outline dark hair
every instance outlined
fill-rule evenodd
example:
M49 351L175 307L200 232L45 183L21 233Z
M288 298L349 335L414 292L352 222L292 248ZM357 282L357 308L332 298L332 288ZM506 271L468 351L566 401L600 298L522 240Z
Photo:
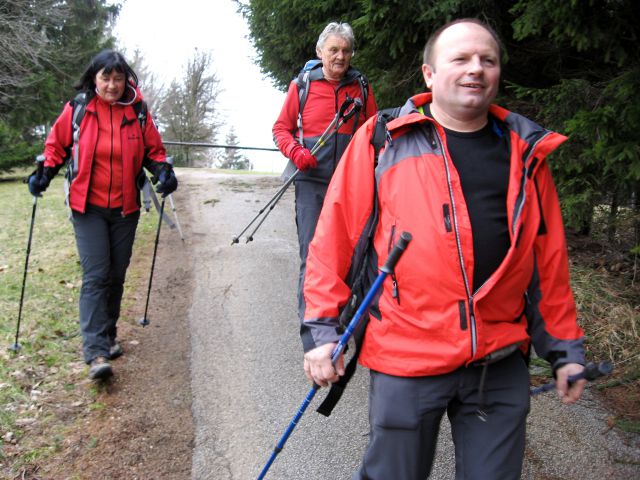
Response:
M481 20L476 18L463 18L451 21L439 28L431 35L426 43L423 54L423 63L431 65L433 67L432 63L433 59L433 53L436 43L443 31L454 25L462 23L471 23L479 26L485 29L493 38L498 48L498 59L502 61L503 48L499 36L493 28Z
M125 74L125 80L127 85L137 86L138 82L138 78L136 74L126 61L122 54L113 50L103 50L92 58L89 64L77 83L73 86L76 90L85 92L91 96L95 95L95 78L98 72L104 69L104 72L108 74L114 71Z

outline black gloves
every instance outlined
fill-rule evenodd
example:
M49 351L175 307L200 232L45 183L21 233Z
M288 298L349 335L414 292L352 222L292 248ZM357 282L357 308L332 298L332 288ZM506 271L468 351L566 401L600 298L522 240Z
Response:
M156 192L163 195L161 196L164 198L176 190L178 186L178 182L171 165L167 163L163 163L159 169L158 168L159 172L156 176L157 180Z
M54 169L50 167L44 167L41 175L38 175L37 171L35 171L28 177L27 181L29 190L32 195L37 197L41 197L43 192L47 189L52 179L55 174Z

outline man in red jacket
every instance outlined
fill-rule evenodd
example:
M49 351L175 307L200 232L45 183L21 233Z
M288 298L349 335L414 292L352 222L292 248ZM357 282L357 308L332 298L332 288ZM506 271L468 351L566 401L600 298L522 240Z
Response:
M440 422L445 411L450 419L456 454L456 479L499 480L520 479L524 451L526 417L529 410L528 354L532 344L539 356L549 361L556 376L557 392L564 403L573 403L581 396L585 380L569 384L567 378L584 370L583 333L576 322L576 309L569 283L568 262L559 202L545 157L566 139L523 117L492 104L497 92L501 66L501 47L495 31L476 19L463 19L449 23L434 33L426 44L422 72L430 92L409 98L397 119L387 124L390 136L375 166L370 140L376 123L370 120L355 134L332 180L310 249L304 286L306 305L301 331L305 351L304 369L308 379L324 387L344 373L342 357L334 367L329 359L339 336L336 330L340 308L346 303L350 290L344 281L361 232L373 209L374 188L377 192L379 216L373 242L373 261L382 265L401 231L410 232L414 238L373 306L359 362L370 369L370 442L361 467L353 479L424 480L431 469Z
M280 114L273 127L273 134L277 145L283 155L290 159L300 171L295 180L295 197L296 223L299 243L300 267L298 295L300 319L305 307L302 290L308 246L313 236L328 184L349 141L356 130L368 118L374 115L377 109L371 88L363 75L349 64L356 44L352 28L346 23L330 22L320 35L316 47L316 53L320 60L309 73L308 85L300 85L297 80L292 81ZM347 97L360 99L363 103L362 111L340 128L334 137L330 137L314 157L310 151L332 120ZM306 88L306 101L302 102L300 88Z

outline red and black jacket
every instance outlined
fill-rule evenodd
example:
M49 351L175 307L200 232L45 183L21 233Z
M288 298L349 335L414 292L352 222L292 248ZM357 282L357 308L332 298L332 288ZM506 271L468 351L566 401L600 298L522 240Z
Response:
M312 79L302 113L303 137L304 147L310 150L334 118L340 107L346 99L347 95L352 98L362 98L361 85L358 77L360 73L351 66L345 76L340 82L331 82L323 78ZM312 181L328 183L345 149L356 129L377 112L377 108L371 87L367 84L368 94L366 103L362 109L361 114L353 117L340 128L336 135L330 138L316 154L318 167L298 173L295 181ZM285 157L290 158L292 149L299 144L298 139L299 90L295 79L290 85L280 114L273 127L273 136L277 146Z
M517 343L526 350L532 340L538 355L551 361L554 368L564 363L584 363L583 334L576 321L576 309L569 283L568 259L559 202L545 157L565 140L563 136L544 129L528 119L493 105L489 112L505 125L510 145L510 169L507 201L510 247L502 263L484 284L473 290L473 242L471 226L459 178L447 151L445 131L434 121L416 109L432 100L429 93L412 97L402 109L400 117L387 124L391 139L386 143L374 172L374 150L370 141L376 121L369 121L353 137L329 186L308 256L304 287L306 309L301 331L305 351L340 338L336 328L339 312L349 298L350 288L345 282L356 246L373 208L374 188L377 192L379 217L374 238L374 260L381 265L401 231L411 232L413 239L396 268L394 278L388 278L376 303L365 336L359 363L376 371L399 376L442 375Z

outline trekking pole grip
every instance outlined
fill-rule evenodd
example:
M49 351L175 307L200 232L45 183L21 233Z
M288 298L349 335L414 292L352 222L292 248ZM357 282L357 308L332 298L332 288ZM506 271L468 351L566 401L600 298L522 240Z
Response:
M383 272L388 274L392 274L399 259L404 252L408 244L412 239L412 235L407 232L402 232L398 241L393 248L386 261L384 265L379 269Z
M36 175L41 178L43 174L45 157L45 156L41 154L36 157L36 165L37 171Z
M607 361L602 361L598 363L587 363L587 364L582 372L568 377L568 383L570 384L582 379L589 381L593 381L598 378L610 374L613 370L613 365ZM532 396L554 389L556 385L555 380L535 388L531 389L530 394Z

